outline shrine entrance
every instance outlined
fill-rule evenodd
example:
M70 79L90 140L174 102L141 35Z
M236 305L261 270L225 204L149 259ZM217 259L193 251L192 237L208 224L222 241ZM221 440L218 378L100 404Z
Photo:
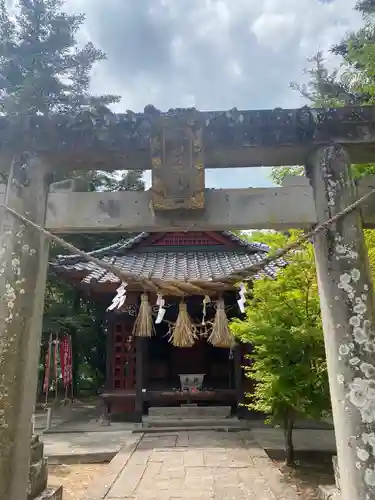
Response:
M375 497L375 451L371 444L375 431L374 391L369 389L368 366L373 367L375 316L372 285L362 227L375 228L374 179L370 177L354 183L350 164L373 163L375 158L375 108L371 106L330 109L281 109L250 111L230 110L202 113L194 109L177 109L163 113L148 105L143 113L114 114L109 111L85 110L75 115L0 117L0 171L7 173L8 185L0 190L2 196L0 274L0 496L2 500L26 500L30 455L31 418L35 401L44 295L48 262L48 238L57 240L43 228L58 234L112 231L125 233L189 231L219 231L239 229L315 229L308 233L314 244L319 289L343 500L360 500ZM116 289L121 281L143 297L155 297L217 296L220 291L238 289L239 282L252 280L257 273L268 271L274 274L278 255L223 268L215 264L202 280L193 275L202 267L170 267L178 276L152 274L157 263L143 270L138 267L127 271L110 258L101 260L95 253L85 254L63 241L56 240L76 256L62 265L66 270L81 258L115 277L110 280ZM305 165L306 178L287 178L283 187L264 189L205 189L205 168L213 168ZM91 193L71 179L52 185L53 174L81 170L152 170L152 188L147 192ZM148 321L133 334L130 330L118 347L118 359L127 359L126 368L113 365L113 381L122 380L137 412L142 412L144 371L144 337L151 335ZM102 275L96 269L96 281L100 286ZM138 302L144 313L150 304Z
M80 258L63 255L51 264L58 275L88 296L109 306L106 350L107 366L104 390L101 396L104 400L109 418L140 421L152 406L178 406L186 404L195 404L201 406L227 406L236 414L249 388L243 369L243 356L244 346L231 340L224 345L217 346L211 338L214 323L218 313L218 303L223 305L222 318L224 322L243 317L240 306L240 285L229 284L220 286L214 285L204 293L203 282L210 286L209 277L228 273L233 269L238 270L260 260L267 254L268 247L247 241L228 231L212 232L193 231L189 232L141 233L110 247L97 250L95 254L103 262L109 260L131 274L136 269L139 277L152 278L166 275L177 284L181 274L195 279L195 285L189 284L182 296L177 287L173 285L163 297L164 314L158 319L160 308L156 294L150 291L147 295L141 292L138 280L128 280L124 302L118 307L112 307L113 298L119 290L120 281L109 272ZM194 336L192 344L188 346L173 339L173 330L179 317L182 302L185 306ZM135 325L142 313L142 299L146 296L152 320L144 338L136 338ZM270 268L266 272L270 277L274 277L274 270Z
M236 388L233 349L216 347L207 342L208 334L208 328L203 327L199 328L198 339L193 346L188 348L174 347L170 341L170 324L175 323L178 313L178 302L176 301L167 308L165 318L161 324L155 326L155 335L146 341L144 360L144 365L147 369L144 383L145 395L147 400L146 407L153 406L179 406L183 404L195 403L201 406L212 405L232 405L236 407L238 391ZM197 324L201 325L202 315L202 297L189 297L187 306L190 316ZM214 315L214 304L210 305L205 322L212 323ZM189 383L194 386L189 388ZM184 382L187 375L188 380Z

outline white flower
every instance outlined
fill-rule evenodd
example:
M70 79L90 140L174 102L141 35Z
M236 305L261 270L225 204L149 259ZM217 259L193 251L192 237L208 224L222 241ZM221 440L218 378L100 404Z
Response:
M364 329L359 327L355 327L353 330L353 336L355 341L359 344L364 344L368 339L367 335Z
M366 461L368 460L370 455L369 455L368 451L362 448L357 448L357 454L358 458L362 461Z
M355 366L359 364L360 363L360 359L358 357L354 357L350 359L349 362L352 366Z
M372 468L367 468L365 472L364 478L365 482L367 485L372 487L375 486L375 470Z
M342 356L348 355L350 351L349 346L346 344L341 344L339 348L339 354Z
M344 383L344 376L343 374L339 374L337 377L338 383L341 385L345 384Z
M367 378L375 378L375 368L372 364L366 363L362 363L360 366L361 371L364 373Z
M369 287L366 283L363 288L366 292L367 291L369 290Z

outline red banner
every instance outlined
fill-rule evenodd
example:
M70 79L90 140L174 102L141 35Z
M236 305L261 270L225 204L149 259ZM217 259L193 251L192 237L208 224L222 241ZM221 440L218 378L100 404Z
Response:
M71 336L65 335L60 342L60 362L63 381L64 387L66 387L72 383L72 349L70 337Z

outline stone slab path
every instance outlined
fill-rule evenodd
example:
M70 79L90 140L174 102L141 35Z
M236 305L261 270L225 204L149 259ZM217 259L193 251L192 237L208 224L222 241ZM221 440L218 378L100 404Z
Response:
M236 432L206 432L183 432L160 435L143 435L131 452L124 456L125 462L118 474L113 474L113 482L108 483L101 494L98 489L93 499L118 500L173 500L186 499L197 500L201 499L230 500L296 500L300 498L290 486L284 483L281 473L273 465L264 451L255 441L250 431Z

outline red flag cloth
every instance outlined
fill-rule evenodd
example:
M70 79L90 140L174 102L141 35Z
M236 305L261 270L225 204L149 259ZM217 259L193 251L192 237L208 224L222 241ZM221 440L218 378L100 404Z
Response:
M65 334L60 343L60 362L61 368L64 387L66 387L72 383L72 352L70 336Z
M43 388L44 393L48 393L49 388L50 368L50 343L45 357L45 372Z

